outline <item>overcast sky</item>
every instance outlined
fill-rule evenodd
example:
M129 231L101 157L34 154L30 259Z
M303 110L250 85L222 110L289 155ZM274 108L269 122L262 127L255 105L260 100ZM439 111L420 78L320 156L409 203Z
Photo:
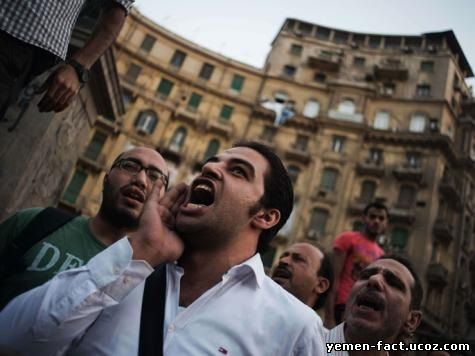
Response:
M144 14L162 26L194 42L232 58L261 68L269 50L271 42L287 17L291 17L317 24L356 32L390 34L417 34L448 30L453 30L473 70L475 70L475 0L297 0L241 0L237 1L221 0L176 0L172 1L154 0L136 0L136 7ZM475 78L467 81L475 87Z

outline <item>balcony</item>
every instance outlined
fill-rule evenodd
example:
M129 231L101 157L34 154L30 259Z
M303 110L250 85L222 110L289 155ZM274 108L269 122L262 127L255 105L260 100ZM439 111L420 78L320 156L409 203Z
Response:
M363 114L359 113L352 113L354 114L342 112L335 110L329 110L328 115L328 117L332 119L351 122L358 123L363 123Z
M215 120L209 120L206 124L206 129L212 132L225 137L229 139L232 137L234 130L232 123L228 122L217 119Z
M186 109L180 107L175 110L174 115L174 119L193 126L197 125L200 120L200 116L197 112Z
M118 134L120 130L120 122L117 122L104 117L98 114L97 119L95 122L95 126L100 128L106 132L110 134Z
M311 159L310 153L306 150L300 148L296 148L294 144L292 146L286 149L285 152L285 158L291 160L305 164L309 163Z
M433 285L434 286L442 288L446 286L448 282L448 270L440 263L430 263L427 268L426 274L426 278L429 284Z
M335 190L329 190L328 188L320 187L316 190L316 192L311 196L311 200L322 201L332 204L336 204L338 200L338 196Z
M394 222L406 224L412 224L415 220L416 217L415 212L413 206L404 206L398 205L392 208L391 208L389 213L391 222Z
M395 60L382 60L379 65L374 65L374 73L377 80L407 80L409 72L406 66L402 62Z
M450 224L443 218L438 217L434 223L433 228L433 234L436 239L445 244L450 244L454 239L455 235L455 231L454 227Z
M86 168L96 173L98 173L107 168L107 158L104 154L100 154L95 157L86 155L86 153L84 153L79 156L79 162L77 162Z
M445 174L442 178L439 185L439 192L445 197L456 205L461 207L463 202L462 197L462 181L458 178L451 174Z
M417 183L421 183L423 176L423 169L421 166L417 166L411 165L407 163L405 163L398 166L393 170L393 174L398 180L405 181L412 181Z
M325 71L335 72L339 71L341 64L341 55L334 53L328 53L322 52L315 56L309 56L307 64L310 68L315 69L319 69Z
M157 148L158 152L162 155L165 160L168 160L178 165L180 164L182 160L185 156L186 150L181 146L179 146L174 144L166 145L162 144L158 147Z
M356 167L356 170L358 174L363 175L368 175L378 177L383 177L385 173L385 169L384 165L382 161L377 161L369 159L367 159L363 162L359 162Z
M370 201L366 202L364 201L360 198L357 198L353 201L349 203L348 208L347 207L349 213L353 215L363 215L364 209L369 202Z

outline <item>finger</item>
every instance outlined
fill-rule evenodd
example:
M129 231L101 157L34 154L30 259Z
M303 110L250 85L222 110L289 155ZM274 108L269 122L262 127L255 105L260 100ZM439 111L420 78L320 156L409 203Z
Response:
M164 197L160 200L160 205L170 210L171 210L178 199L180 197L187 191L187 185L184 183L180 183L165 193Z
M55 97L57 96L58 87L57 83L53 80L49 83L49 85L46 92L41 100L38 104L38 107L40 111L45 112L51 111L54 107L56 101Z
M64 110L70 105L73 100L75 96L75 93L67 93L60 99L59 99L54 108L55 113L56 112L60 112Z
M188 196L189 188L190 187L186 186L186 190L185 188L178 197L170 210L174 217L176 215L179 209L186 200Z

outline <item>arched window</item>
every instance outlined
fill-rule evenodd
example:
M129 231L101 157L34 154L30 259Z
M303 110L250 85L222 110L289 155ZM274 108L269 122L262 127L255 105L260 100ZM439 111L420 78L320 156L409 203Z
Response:
M205 161L210 158L210 157L215 156L219 149L220 145L220 144L219 140L215 139L211 139L209 143L204 155L203 160Z
M402 208L409 208L413 206L415 200L416 194L416 190L413 186L407 185L402 185L400 189L398 200L398 206Z
M293 184L295 185L298 179L300 172L300 168L296 166L292 165L289 165L287 169L289 176Z
M373 181L366 180L362 182L360 197L361 202L368 203L370 203L373 199L375 194L376 188L376 183Z
M309 99L306 103L303 112L303 116L307 117L308 118L315 118L318 116L319 112L320 105L318 101L314 99Z
M400 227L396 227L392 229L391 238L391 247L397 251L400 252L404 250L407 244L408 236L409 236L409 232L406 228Z
M338 112L342 113L349 114L353 115L355 112L355 104L353 100L351 99L343 99L345 100L341 101L338 107Z
M423 132L425 131L426 121L426 116L423 114L413 114L411 117L409 129L410 132Z
M158 118L154 111L150 110L144 110L146 111L141 111L138 115L135 121L134 125L136 128L138 133L145 134L151 134L154 130L158 122Z
M325 168L322 174L320 185L320 189L327 191L334 191L337 183L338 175L339 174L337 170L333 168Z
M171 151L178 152L182 149L187 133L186 129L184 127L180 127L175 130L175 131L170 141L169 148Z
M374 121L374 125L373 125L375 129L384 130L388 130L390 126L390 114L387 112L383 111L379 111L378 113L377 111Z
M320 208L314 208L312 211L309 226L307 233L307 239L317 240L324 235L326 231L326 227L329 215L328 211Z

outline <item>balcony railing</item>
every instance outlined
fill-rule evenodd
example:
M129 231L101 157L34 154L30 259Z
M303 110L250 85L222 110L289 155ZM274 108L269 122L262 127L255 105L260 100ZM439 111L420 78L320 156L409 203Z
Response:
M423 175L423 170L422 166L417 166L411 165L407 163L404 163L394 168L393 173L396 178L400 180L407 181L413 181L419 183L422 181Z
M359 123L363 123L363 114L359 113L353 113L353 114L337 111L339 110L329 110L328 115L328 117L332 119L345 121Z
M438 217L434 223L433 228L433 233L434 237L435 237L443 243L448 244L454 240L455 232L454 226L453 226L447 222L444 218Z
M408 69L402 62L396 61L392 61L384 60L374 67L374 72L376 79L381 80L407 80L409 73Z
M462 181L458 178L451 174L445 174L442 178L439 185L439 192L444 195L447 199L451 201L457 205L461 206L462 202Z
M385 173L385 169L384 165L382 161L377 161L369 159L367 159L363 162L361 162L357 163L356 170L358 174L363 175L369 175L377 177L382 177Z
M399 222L408 224L412 224L415 220L416 216L414 207L412 205L410 206L400 205L400 204L390 209L391 222Z
M431 285L439 287L444 287L447 285L448 281L448 270L440 263L430 263L427 268L426 275L427 280Z
M296 148L294 144L292 146L286 149L285 152L285 156L287 159L294 160L300 162L304 164L308 164L310 162L311 158L310 153L306 150L300 148Z
M308 66L315 69L320 69L322 70L335 72L339 71L341 64L341 56L335 53L335 54L320 53L315 56L308 56Z
M87 154L87 151L79 156L79 163L85 166L94 172L100 172L101 170L105 170L107 167L107 161L108 157L102 153L101 153L96 157L91 156Z

